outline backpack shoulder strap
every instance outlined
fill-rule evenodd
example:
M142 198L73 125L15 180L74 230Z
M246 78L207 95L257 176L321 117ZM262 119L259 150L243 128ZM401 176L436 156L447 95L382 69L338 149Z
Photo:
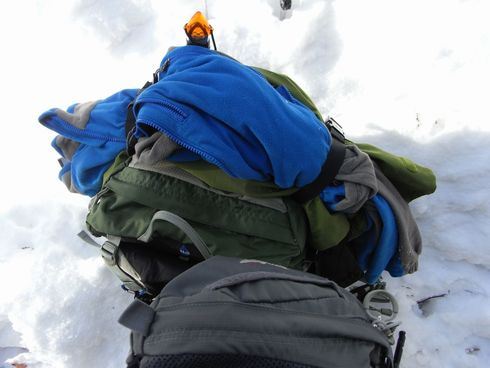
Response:
M154 83L147 81L142 88L139 89L135 97L131 103L127 106L127 110L125 126L126 146L127 151L129 155L134 154L134 147L137 141L134 136L134 132L136 124L136 118L133 110L134 104L138 96L147 88Z
M303 204L313 199L320 194L322 190L331 184L341 167L344 161L346 148L344 135L338 123L333 118L329 117L325 123L331 135L332 139L330 150L319 175L314 181L299 189L293 196L294 199L300 203Z

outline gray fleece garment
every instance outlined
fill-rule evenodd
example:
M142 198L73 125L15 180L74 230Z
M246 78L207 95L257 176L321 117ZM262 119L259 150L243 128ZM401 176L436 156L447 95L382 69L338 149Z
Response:
M90 117L91 112L99 101L93 101L75 105L73 113L70 113L60 109L56 109L56 114L66 122L79 129L84 129L86 126ZM67 163L71 162L75 153L79 147L80 143L58 134L55 139L57 147L61 150L62 158L58 160L61 166L64 167ZM69 170L62 175L61 179L70 192L79 193L73 184L71 176L71 171Z
M346 151L344 161L337 174L335 180L343 182L345 189L345 198L334 207L336 211L352 214L357 213L368 199L372 198L378 191L377 181L372 161L367 154L359 150L357 146L346 146Z
M392 210L396 220L398 233L398 248L401 260L404 270L408 273L412 273L416 271L418 266L418 256L421 252L422 246L422 242L420 232L411 212L407 202L403 199L397 190L393 185L385 176L376 164L372 162L368 155L360 150L355 146L347 146L346 155L344 161L335 179L344 183L345 191L345 199L339 202L335 207L337 211L344 212L350 214L357 212L362 208L369 212L376 211L374 206L370 206L365 202L378 192L389 204ZM374 223L375 229L379 235L381 223Z
M135 146L135 153L133 159L135 161L149 165L165 159L178 149L181 147L167 137L167 135L158 132L153 134L149 137L143 137L139 139Z
M412 273L416 271L418 267L418 258L422 249L422 241L419 229L414 219L407 202L402 197L398 191L391 182L381 171L378 166L374 163L376 176L378 181L379 194L383 196L385 200L389 203L394 214L396 220L398 231L398 247L402 264L407 273Z

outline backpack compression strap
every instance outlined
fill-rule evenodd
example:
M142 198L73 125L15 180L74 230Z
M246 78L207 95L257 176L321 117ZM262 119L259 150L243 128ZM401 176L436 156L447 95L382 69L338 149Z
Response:
M127 151L130 156L134 154L134 147L136 143L136 140L134 136L134 132L136 124L136 119L133 111L133 107L137 97L147 88L153 84L147 81L141 89L139 89L135 97L131 103L127 106L127 110L125 126L126 146Z
M323 189L332 183L340 168L344 160L346 147L344 143L345 139L340 126L333 118L329 117L325 123L332 137L332 142L328 156L322 167L322 169L319 175L314 181L298 190L293 196L294 199L301 204L304 204L319 195Z
M145 233L138 237L138 240L146 243L150 241L153 233L154 224L158 221L163 221L168 222L174 225L180 229L191 241L203 257L205 259L210 258L212 255L209 249L204 241L196 231L189 223L179 216L175 214L168 211L160 210L155 213Z
M298 190L292 197L300 204L304 204L319 195L323 189L332 183L340 168L344 160L345 154L345 138L341 127L333 118L329 117L325 123L332 137L332 142L328 156L322 167L320 174L314 181ZM136 124L136 120L133 110L134 103L139 94L147 88L158 81L157 77L161 68L165 69L169 65L164 65L154 73L154 83L147 82L137 93L135 98L128 106L125 126L126 140L126 148L127 152L130 156L134 154L134 147L136 143L134 136L134 132Z
M123 283L123 288L138 295L144 295L147 291L143 282L137 272L125 258L123 254L118 250L122 238L115 236L108 236L108 240L102 245L100 249L102 257L108 267ZM169 222L181 230L191 241L199 252L200 252L204 259L210 258L212 254L204 241L191 225L181 217L171 212L161 210L155 213L146 231L137 240L145 243L149 242L152 236L155 223L161 221Z

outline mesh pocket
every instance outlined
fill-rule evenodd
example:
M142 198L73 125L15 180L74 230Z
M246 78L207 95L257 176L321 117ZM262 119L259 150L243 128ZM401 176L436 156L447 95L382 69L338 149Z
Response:
M231 368L258 368L317 368L312 366L277 359L246 355L224 354L180 354L178 355L163 355L148 357L144 357L141 361L140 368Z

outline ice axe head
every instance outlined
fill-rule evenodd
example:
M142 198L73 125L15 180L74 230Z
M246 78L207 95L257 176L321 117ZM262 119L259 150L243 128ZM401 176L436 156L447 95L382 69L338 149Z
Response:
M188 22L184 25L184 29L186 34L188 38L187 44L190 45L203 46L209 48L209 36L213 37L213 29L204 15L199 11L197 11Z

